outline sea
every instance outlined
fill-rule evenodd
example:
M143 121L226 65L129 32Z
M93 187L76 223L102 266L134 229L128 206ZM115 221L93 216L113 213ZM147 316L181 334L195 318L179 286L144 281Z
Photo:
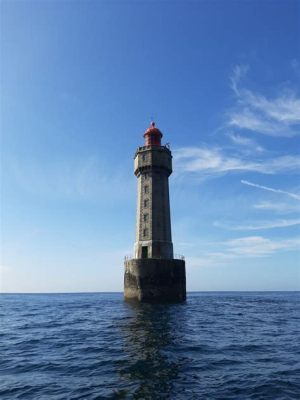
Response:
M0 399L43 399L47 400L86 399L223 399L300 399L300 337L299 292L189 292L185 304L144 304L124 302L122 293L34 294L0 294Z

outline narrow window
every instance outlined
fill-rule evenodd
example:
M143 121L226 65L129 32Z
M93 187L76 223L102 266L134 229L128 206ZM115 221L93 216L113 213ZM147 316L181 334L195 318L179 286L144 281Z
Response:
M149 218L149 214L145 213L147 214L143 214L143 220L144 222L148 222Z
M148 180L149 177L147 173L145 174L144 175L144 179L147 180Z
M149 207L149 199L145 199L144 202L144 207L147 208Z
M148 235L148 230L146 227L143 231L143 237L147 237Z
M146 159L146 154L143 154L142 156L142 160L145 161Z
M144 193L147 194L149 193L149 187L150 186L146 185L144 187Z

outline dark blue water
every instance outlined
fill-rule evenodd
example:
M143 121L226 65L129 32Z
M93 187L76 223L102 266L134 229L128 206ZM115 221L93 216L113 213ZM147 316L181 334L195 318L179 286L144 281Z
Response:
M121 294L94 294L19 295L1 295L0 399L179 399L300 399L300 376L299 293L190 293L186 304L169 305L125 304Z

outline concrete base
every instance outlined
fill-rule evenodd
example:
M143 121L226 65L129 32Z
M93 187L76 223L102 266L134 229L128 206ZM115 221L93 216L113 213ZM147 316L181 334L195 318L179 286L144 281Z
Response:
M186 288L185 265L185 260L169 259L152 259L133 259L125 261L124 288L124 296L126 300L135 299L142 302L182 302L186 300Z

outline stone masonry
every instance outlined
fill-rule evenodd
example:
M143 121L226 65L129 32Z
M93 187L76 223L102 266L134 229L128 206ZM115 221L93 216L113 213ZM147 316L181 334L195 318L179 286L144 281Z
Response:
M136 238L134 246L134 259L125 260L124 289L125 299L135 299L141 301L184 301L186 297L185 262L183 258L179 259L174 259L171 231L171 223L168 179L172 171L172 156L169 147L161 145L162 133L152 123L150 128L144 133L145 145L137 149L134 160L134 172L138 180L136 227Z

